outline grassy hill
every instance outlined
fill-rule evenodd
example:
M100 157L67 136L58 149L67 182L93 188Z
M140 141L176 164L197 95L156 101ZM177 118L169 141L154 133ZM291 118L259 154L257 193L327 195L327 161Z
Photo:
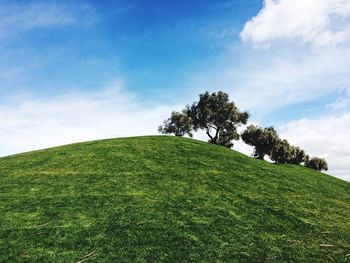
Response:
M0 262L7 262L225 262L350 262L350 183L298 166L272 164L254 159L225 148L194 140L163 136L154 136L106 140L81 143L0 158Z

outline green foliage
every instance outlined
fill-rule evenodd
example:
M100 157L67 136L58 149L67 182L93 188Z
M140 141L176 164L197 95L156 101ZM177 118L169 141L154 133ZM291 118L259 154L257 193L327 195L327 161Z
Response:
M178 136L186 134L192 135L192 128L196 131L203 128L210 139L209 142L215 144L221 145L230 148L233 146L232 140L237 140L241 137L237 131L237 127L247 122L249 115L247 112L240 112L233 102L229 101L228 94L221 92L209 94L209 91L199 95L200 98L198 102L194 102L191 107L187 106L181 114L177 112L173 112L171 117L165 121L163 125L159 127L159 132L169 134L173 133Z
M285 164L289 162L289 161L292 157L292 150L290 145L288 141L284 139L285 140L279 140L273 149L272 149L270 157L272 161L276 161L274 162L279 163Z
M195 130L204 129L209 138L210 143L222 145L231 148L233 145L232 140L238 140L240 136L237 131L237 127L247 122L249 115L247 112L240 112L233 102L229 100L228 94L221 92L211 94L208 92L199 95L199 101L192 104L188 111L193 123Z
M305 162L305 167L313 169L319 171L325 170L326 172L328 169L328 165L325 159L321 158L314 157Z
M254 151L253 156L259 159L264 159L264 155L268 155L270 159L278 163L298 164L299 165L306 162L307 158L305 151L297 147L290 145L287 140L281 140L273 127L263 128L259 127L255 125L249 125L246 129L241 135L242 140L249 145L254 146Z
M187 134L191 137L193 136L192 132L193 128L192 121L191 123L191 118L188 116L186 111L181 112L183 113L176 112L172 112L171 117L163 122L163 125L159 126L158 130L160 133L167 134L174 134L177 136L183 136Z
M301 165L301 164L306 162L307 158L307 156L304 150L298 147L292 146L291 147L291 152L290 157L287 162L287 163Z
M82 143L0 158L0 262L205 262L346 262L350 241L349 219L350 215L350 183L329 176L297 165L277 165L257 160L226 148L190 139L165 136L155 136L106 140Z
M286 140L279 140L274 147L271 152L270 158L277 163L281 163L294 164L300 165L306 162L308 157L303 149L290 145L288 141Z
M279 138L277 134L277 133L273 127L266 128L262 128L255 125L251 125L246 128L246 129L241 135L242 140L247 144L253 146L254 146L254 151L253 156L259 159L263 159L265 155L271 155L272 151L277 143L279 143Z

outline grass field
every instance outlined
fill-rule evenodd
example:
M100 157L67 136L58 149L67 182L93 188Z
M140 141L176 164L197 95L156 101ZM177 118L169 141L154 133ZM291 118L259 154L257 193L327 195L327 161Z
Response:
M298 166L272 164L251 158L226 148L190 139L160 136L104 140L76 144L0 158L0 262L350 262L350 183Z

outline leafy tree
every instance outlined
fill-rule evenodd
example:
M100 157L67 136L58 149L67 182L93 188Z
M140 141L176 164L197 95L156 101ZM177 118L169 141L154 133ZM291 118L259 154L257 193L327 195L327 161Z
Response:
M247 144L255 147L254 150L253 156L259 159L263 159L265 155L269 155L270 159L276 163L293 164L301 165L302 164L307 167L320 171L329 169L327 163L324 159L316 158L317 157L311 158L306 154L304 150L299 147L294 146L290 145L287 140L281 140L276 132L273 127L266 128L262 128L258 126L254 125L249 125L246 129L241 135L242 140Z
M251 125L246 128L246 129L241 135L242 140L247 144L255 147L254 151L253 156L259 159L263 159L265 155L270 155L272 151L276 145L279 141L280 140L277 133L273 127L263 128L259 127L255 125Z
M304 165L310 160L310 156L306 154L305 156L305 160Z
M188 108L188 114L192 119L194 130L204 129L209 138L210 143L222 145L229 148L233 146L232 140L237 140L241 137L237 131L237 127L247 122L249 115L247 112L240 112L233 102L229 100L228 94L221 92L209 94L209 91L199 95L199 101L192 104L192 106Z
M285 140L279 140L279 141L273 148L270 156L271 160L276 162L277 163L288 163L292 156L292 150L290 145L287 140L283 139Z
M298 148L300 147L291 146L291 154L290 159L286 162L292 164L296 164L301 165L299 164L305 163L308 157L303 149Z
M171 117L164 121L162 125L159 126L158 131L164 134L175 134L175 136L183 136L187 133L190 137L194 136L192 134L193 127L192 122L190 118L187 114L187 111L184 110L182 113L178 112L172 112Z
M299 147L291 146L287 140L282 140L278 139L275 144L275 145L271 151L270 158L277 163L299 164L306 163L309 157L306 154L304 150Z
M305 167L306 167L319 171L325 170L326 172L328 169L328 165L325 159L321 158L314 157L305 162Z

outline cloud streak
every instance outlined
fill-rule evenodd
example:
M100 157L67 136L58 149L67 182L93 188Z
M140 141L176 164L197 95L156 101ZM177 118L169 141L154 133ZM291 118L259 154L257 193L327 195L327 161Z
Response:
M82 24L86 16L91 15L91 9L87 6L69 6L62 4L51 2L52 3L42 2L36 2L34 3L25 3L17 4L19 3L2 4L0 11L0 39L3 38L16 35L16 34L32 30L60 26L68 26L76 24ZM81 16L85 13L85 16Z
M5 105L0 107L0 138L2 138L0 145L0 154L5 155L81 141L107 138L157 134L157 128L161 121L167 117L173 108L166 106L146 107L133 95L127 93L121 89L121 85L117 84L100 92L95 92L85 93L81 92L68 94L48 99L22 98L10 101Z

